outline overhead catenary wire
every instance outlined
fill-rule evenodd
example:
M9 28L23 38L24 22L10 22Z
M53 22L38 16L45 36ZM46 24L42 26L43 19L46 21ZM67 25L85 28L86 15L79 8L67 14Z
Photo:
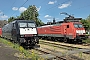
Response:
M26 0L19 8L23 6L28 0ZM15 13L14 11L12 15L11 13L11 15L10 18L14 13L15 15L16 10Z
M41 12L43 12L49 10L60 5L65 3L69 1L70 1L72 0L67 0L63 2L53 6L54 7L51 7Z
M15 0L11 6L10 8L12 8L12 7L16 2L18 0Z
M88 8L86 7L90 6L90 4L80 7L73 9L72 8L72 12L73 11L77 9ZM54 6L47 9L45 11L53 8L61 4L63 4L71 0L67 0L63 2ZM71 11L71 10L70 10L70 11Z
M56 7L69 1L70 1L72 0L67 0L63 2L53 6L54 7L51 7L41 12L47 11L54 8L55 7ZM75 11L77 8L77 10L80 9L85 8L89 6L90 6L90 4L86 5L85 5L81 7L80 7L70 10L67 11Z
M42 11L41 12L49 11L50 10L54 8L59 6L60 5L64 4L71 1L72 0L68 0L64 1L53 6L49 8ZM44 14L43 13L43 15L44 15Z
M80 7L70 10L68 11L75 11L79 9L86 8L89 6L90 6L90 4Z
M16 0L12 3L12 5L9 7L12 8L12 6L16 3L17 0ZM7 12L2 14L4 16ZM10 12L8 11L8 12Z
M45 10L41 11L42 12L47 11L56 7L69 1L70 1L72 0L67 0L63 2L53 6ZM27 0L19 7L21 7L29 0ZM14 14L15 14L16 11L15 11L11 16ZM82 7L78 8L76 9L81 9ZM41 3L45 1L46 0L42 1Z
M69 1L70 1L72 0L67 0L63 2L56 5L45 10L44 11L50 10L51 9L61 4L65 3ZM19 7L21 7L29 0L27 0ZM14 13L15 15L16 10L12 15L11 13L11 17ZM42 1L43 2L46 0ZM42 10L42 12L43 12L43 11Z

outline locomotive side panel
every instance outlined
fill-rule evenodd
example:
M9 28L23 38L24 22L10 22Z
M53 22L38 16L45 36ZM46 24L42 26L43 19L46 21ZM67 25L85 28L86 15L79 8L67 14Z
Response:
M39 36L45 36L58 37L64 37L65 35L69 38L72 38L73 36L73 30L71 29L73 29L71 25L72 24L66 23L61 23L63 24L54 25L43 27L38 27L38 32Z
M12 37L11 30L12 32L12 24L10 24L12 23L8 24L4 26L3 25L2 32L2 37L9 39L13 38Z
M61 30L60 32L61 28L62 27L56 26L50 25L52 26L43 26L38 28L38 32L39 36L53 36L53 37L59 34L61 34Z

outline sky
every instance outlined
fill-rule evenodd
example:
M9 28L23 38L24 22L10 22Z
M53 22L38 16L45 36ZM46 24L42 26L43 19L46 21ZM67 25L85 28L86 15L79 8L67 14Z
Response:
M10 16L17 17L15 16L20 16L20 12L21 13L26 10L28 10L26 9L30 6L28 5L35 5L37 8L39 15L38 19L39 18L41 20L43 21L41 22L48 23L46 22L51 22L53 19L54 17L56 21L61 21L66 17L68 17L66 15L62 14L59 13L64 12L65 12L72 15L76 17L79 17L84 19L88 17L90 13L90 0L0 0L0 20L8 20L8 18L12 17Z

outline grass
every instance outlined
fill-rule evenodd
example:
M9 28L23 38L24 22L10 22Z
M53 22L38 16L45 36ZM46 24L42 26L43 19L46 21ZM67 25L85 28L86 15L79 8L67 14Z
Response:
M83 40L83 42L88 43L90 43L90 38L89 38L85 40Z
M13 43L8 40L6 40L2 38L0 38L0 42L9 46L12 48L14 48L14 49L19 51L21 53L19 54L22 58L23 55L23 58L27 58L33 60L44 60L44 59L40 57L36 54L33 52L30 54L30 52L26 50L21 46L19 44Z

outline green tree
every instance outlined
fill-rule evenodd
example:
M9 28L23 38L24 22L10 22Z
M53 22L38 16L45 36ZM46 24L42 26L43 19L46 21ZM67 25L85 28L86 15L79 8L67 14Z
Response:
M90 14L86 19L82 19L81 22L86 30L86 31L90 31Z
M35 16L37 13L38 15L38 12L34 10L37 10L35 6L33 5L32 5L28 7L27 10L22 13L21 13L20 17L21 19L30 20L34 20L36 22L37 15L36 18Z
M90 31L90 14L86 19L88 23L87 22L88 26L88 31Z
M28 7L27 10L26 10L20 14L21 15L16 17L18 18L12 17L11 16L8 20L8 22L11 22L15 20L15 19L26 20L34 20L36 22L37 26L43 25L44 23L38 18L39 14L35 5L32 5Z
M8 23L14 21L15 19L15 17L11 17L8 19Z
M90 21L90 15L85 19L88 20Z
M83 19L82 18L81 22L86 30L88 29L88 27L87 22L88 24L87 20Z
M45 24L39 19L38 21L37 19L37 25L40 26Z
M35 5L32 5L28 7L27 10L22 13L21 14L19 18L21 19L28 20L34 20L38 26L45 24L38 18L39 14Z

